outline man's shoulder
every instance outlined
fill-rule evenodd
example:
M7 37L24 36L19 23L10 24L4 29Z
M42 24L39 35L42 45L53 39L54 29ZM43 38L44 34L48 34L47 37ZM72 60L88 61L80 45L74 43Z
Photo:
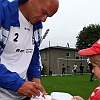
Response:
M0 0L0 28L2 26L7 29L9 30L11 25L14 26L19 26L18 13L18 0ZM6 16L8 17L5 17Z

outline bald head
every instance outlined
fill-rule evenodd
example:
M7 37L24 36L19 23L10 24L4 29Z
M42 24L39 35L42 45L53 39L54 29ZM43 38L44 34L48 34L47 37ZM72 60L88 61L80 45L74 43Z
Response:
M49 17L53 16L57 11L59 7L59 1L57 0L46 0L46 2L48 6L49 14L50 16Z
M22 13L23 13L24 17L26 17L27 20L34 24L35 23L39 21L45 22L47 18L48 17L52 17L57 11L59 7L59 0L28 0L27 2L22 5L19 5L19 8Z

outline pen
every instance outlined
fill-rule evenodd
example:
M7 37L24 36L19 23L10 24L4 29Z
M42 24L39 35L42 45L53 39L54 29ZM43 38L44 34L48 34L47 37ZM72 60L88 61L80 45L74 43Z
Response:
M44 94L40 92L40 95L45 99L46 99Z
M44 94L41 92L40 91L40 95L45 99L46 99ZM34 83L35 83L35 82L34 81Z

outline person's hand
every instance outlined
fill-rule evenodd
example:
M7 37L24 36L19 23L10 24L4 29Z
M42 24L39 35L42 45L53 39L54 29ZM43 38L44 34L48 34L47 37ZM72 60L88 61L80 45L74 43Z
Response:
M82 97L78 96L74 96L71 100L84 100Z
M40 92L42 92L43 94L44 90L43 86L34 82L25 81L24 84L16 91L20 94L26 96L30 98L33 96L36 97L36 96L40 96Z
M34 78L32 79L33 81L34 82L41 85L43 88L43 92L41 92L45 95L49 94L45 91L45 90L41 83L41 82L40 78Z
M41 84L41 82L40 78L33 78L32 81L38 84Z

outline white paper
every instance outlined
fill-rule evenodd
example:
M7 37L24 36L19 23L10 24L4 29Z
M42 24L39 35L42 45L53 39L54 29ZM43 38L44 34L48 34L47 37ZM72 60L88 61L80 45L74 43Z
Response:
M68 93L58 92L52 92L51 95L51 97L56 99L59 100L71 100L71 99L73 96Z
M59 100L71 100L71 99L73 96L68 93L58 92L52 92L51 95L45 95L45 98L44 98L41 96L33 98L30 99L32 100L51 100L53 98Z

